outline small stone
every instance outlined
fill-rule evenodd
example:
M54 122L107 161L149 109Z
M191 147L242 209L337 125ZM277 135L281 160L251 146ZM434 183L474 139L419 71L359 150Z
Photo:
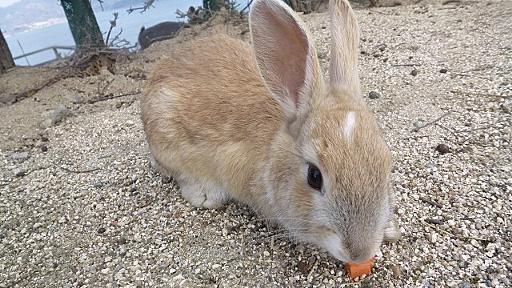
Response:
M368 53L364 50L361 50L360 53L361 55L365 55Z
M410 74L413 76L417 76L418 74L418 70L414 69L413 69Z
M372 92L369 92L369 96L367 96L371 99L377 99L381 97L381 96L378 92L374 91L370 91Z
M56 262L55 261L52 265L52 268L55 269L60 265Z
M12 153L10 157L13 161L20 162L20 163L26 161L30 156L28 152L19 152L17 153Z
M27 175L27 170L18 168L13 171L14 172L14 176L17 177L23 177Z
M437 234L435 233L430 233L428 234L427 235L427 236L430 242L432 243L436 243L437 241Z
M74 95L72 96L71 97L71 102L74 104L78 104L83 103L83 100L81 96L79 95Z
M300 261L297 263L297 267L300 272L305 275L308 275L311 267L310 267L306 261Z
M106 232L106 228L102 227L100 227L97 231L98 234L102 234Z
M439 70L439 72L444 74L447 73L448 70L445 68L443 68Z
M39 227L43 226L43 223L37 222L39 223L35 223L33 226L34 229L38 229Z
M426 222L430 224L438 225L442 225L444 221L442 220L432 218L429 218L425 219L425 223Z
M396 279L400 278L401 274L401 270L399 265L392 265L390 268L392 272L393 277Z
M438 151L441 155L446 154L451 152L451 151L450 147L444 144L439 144L438 146L437 144L436 151Z
M386 51L384 50L388 47L387 46L386 44L382 44L378 46L378 48L381 52Z
M122 107L123 103L124 102L117 102L115 105L116 108L118 109Z
M172 267L169 271L170 274L174 274L177 270L173 268Z
M93 183L93 187L98 188L98 189L104 187L105 185L105 183L101 181L96 181Z
M48 151L48 147L47 146L43 144L43 145L40 146L41 151L43 152L47 152Z

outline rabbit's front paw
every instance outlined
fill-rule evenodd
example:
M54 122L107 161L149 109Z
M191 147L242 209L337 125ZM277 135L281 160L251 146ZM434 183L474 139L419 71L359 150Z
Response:
M221 187L212 183L204 181L189 181L191 180L180 183L182 196L195 207L201 207L205 208L214 209L218 208L222 206L228 201L229 197L225 190Z

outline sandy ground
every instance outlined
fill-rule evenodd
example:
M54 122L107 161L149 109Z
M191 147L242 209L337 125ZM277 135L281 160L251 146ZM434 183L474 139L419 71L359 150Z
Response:
M156 44L142 53L117 62L113 73L106 70L95 76L65 79L16 104L0 107L0 287L405 287L510 287L512 240L512 178L512 37L512 1L466 1L461 3L405 6L356 10L362 31L360 70L366 100L378 117L394 155L394 185L397 196L397 214L403 235L399 243L384 245L372 275L354 282L345 277L341 264L313 246L289 242L282 230L267 227L264 221L246 207L233 203L220 210L194 209L180 197L178 186L151 170L139 115L138 99L148 73L166 52L199 31L191 32L179 39ZM54 69L15 69L0 79L0 98L26 88L54 74ZM316 38L322 67L327 69L329 32L327 14L312 14L303 16ZM216 25L213 29L239 36L246 26ZM88 104L88 100L104 95L128 94L134 95ZM379 98L368 97L370 91L378 92Z

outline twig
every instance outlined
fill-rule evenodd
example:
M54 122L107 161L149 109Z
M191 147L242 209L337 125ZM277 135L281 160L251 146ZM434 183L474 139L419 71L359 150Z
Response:
M463 73L451 73L451 75L459 76L464 77L471 77L487 80L491 81L491 79L490 78L476 75L465 74Z
M93 172L101 169L99 168L94 168L83 170L74 170L67 168L63 166L59 166L61 169L67 172L79 174L84 173L88 173Z
M133 91L131 92L125 93L117 95L112 95L104 97L99 97L91 99L87 101L88 104L92 104L98 102L105 101L122 97L131 96L135 95L140 93L140 91Z
M411 67L420 66L423 64L412 63L410 64L393 64L390 66L395 67Z
M108 45L111 33L113 29L113 28L117 26L118 13L116 11L114 14L113 12L114 19L112 20L110 20L110 27L106 37L106 41L105 41L107 44Z
M498 98L511 99L512 97L512 95L501 95L485 93L471 92L466 92L458 90L449 91L454 94L471 95L475 96L492 97Z
M460 130L455 130L455 132L460 133L467 133L476 131L481 130L490 129L488 128L492 128L495 126L491 125L489 125L487 126L479 127L470 129Z
M473 236L459 236L450 232L440 228L436 226L429 223L427 223L428 226L436 231L440 233L451 237L452 236L461 241L476 240L476 241L492 243L495 242L494 240L490 239L486 239Z
M241 9L239 13L240 13L241 16L245 10L249 8L253 1L254 0L252 0L250 1L249 2L243 9Z
M453 135L457 135L456 132L458 131L455 131L449 128L444 126L444 125L439 124L441 123L435 123L436 126L441 128L449 132Z
M98 3L99 1L100 6L102 11L104 11L104 6L103 8L104 0L97 0Z
M466 236L468 237L463 237L459 238L459 240L463 240L467 241L468 240L474 240L482 242L487 242L491 243L495 242L494 240L481 238L473 236Z
M153 7L152 3L153 4L155 0L146 0L143 6L139 7L135 7L135 8L130 7L130 9L126 10L128 13L129 14L137 10L142 10L141 13L143 13L151 7Z
M439 117L432 121L418 127L416 127L412 130L415 132L418 132L419 130L434 124L438 122L447 116L451 114L451 112L447 112L445 113Z
M442 5L445 5L453 3L457 3L457 4L461 2L460 0L446 0L442 2Z

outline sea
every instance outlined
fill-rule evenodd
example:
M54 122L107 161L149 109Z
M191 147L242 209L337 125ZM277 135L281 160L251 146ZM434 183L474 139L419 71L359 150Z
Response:
M188 7L202 5L202 0L159 0L154 2L154 6L143 13L139 11L135 11L130 14L126 11L129 7L114 11L95 11L95 15L99 26L105 37L110 27L110 22L113 18L113 13L118 12L117 26L113 30L111 34L111 38L122 30L120 37L129 41L131 45L135 45L139 33L142 26L149 27L164 21L184 21L184 19L177 19L176 10L187 11ZM50 19L49 23L40 27L35 27L27 31L4 35L11 51L13 57L51 46L73 46L74 42L67 22L64 17L63 19ZM55 54L50 50L15 60L17 66L29 66L44 62L55 58ZM58 50L64 57L72 52L65 50ZM56 9L61 9L61 7L56 5Z

